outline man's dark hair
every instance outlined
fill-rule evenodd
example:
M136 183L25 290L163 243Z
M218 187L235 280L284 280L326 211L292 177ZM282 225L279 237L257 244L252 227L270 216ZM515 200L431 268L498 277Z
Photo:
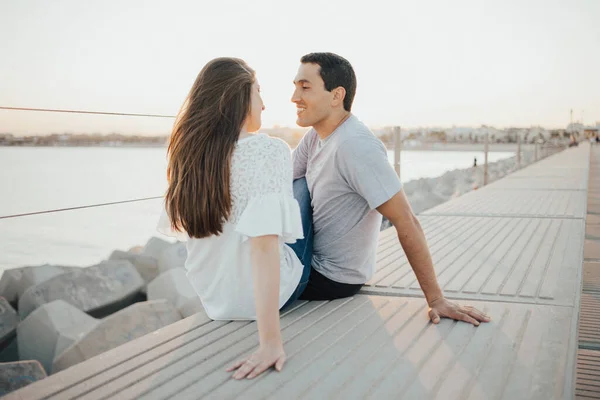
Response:
M320 75L324 82L325 88L328 92L340 86L345 89L346 93L343 104L346 111L350 112L355 94L357 83L355 73L349 61L342 57L336 54L328 52L312 53L305 55L301 58L301 63L313 63L320 66Z

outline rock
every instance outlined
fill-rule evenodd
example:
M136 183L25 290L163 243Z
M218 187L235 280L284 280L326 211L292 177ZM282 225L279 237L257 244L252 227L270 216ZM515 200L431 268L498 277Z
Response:
M116 250L110 255L109 260L126 260L132 263L144 281L146 285L155 279L160 273L157 259L153 257L143 254L138 254L131 252L127 252ZM146 292L146 286L142 291Z
M18 286L18 297L22 296L23 294L29 287L34 286L70 271L75 267L67 267L50 265L46 264L41 266L27 267L23 268L22 272L22 276Z
M204 308L199 298L197 297L188 299L181 304L178 310L184 318L186 318L192 315L199 313L205 313Z
M171 269L177 268L181 268L185 266L185 262L187 258L187 254L186 243L182 242L177 242L179 243L171 244L169 247L162 251L158 259L158 267L161 274Z
M143 246L134 246L128 250L129 253L140 254L143 252Z
M425 193L417 191L408 196L407 196L413 210L416 215L443 202L447 200L431 192Z
M1 276L0 281L0 296L4 297L9 303L16 304L18 297L18 287L22 274L22 268L16 268L4 270Z
M0 363L16 362L20 360L19 358L17 337L15 336L6 341L0 348Z
M13 362L19 360L18 353L18 347L16 335L19 322L19 318L17 313L6 299L0 296L0 362Z
M53 365L53 373L60 371L135 339L168 325L176 322L181 319L180 313L167 300L160 300L136 303L104 319L91 331L56 358Z
M5 343L14 338L19 320L18 314L4 297L0 297L0 348L4 347Z
M72 305L62 300L55 300L38 308L19 324L17 338L18 338L19 356L20 360L33 359L40 361L46 371L51 372L54 358L96 326L99 321Z
M98 318L108 315L129 305L144 286L144 281L133 265L129 261L123 260L104 261L97 265L72 271L55 277L38 285L29 288L19 300L18 312L22 320L26 318L32 311L46 303L61 299L69 303L93 316Z
M143 248L142 254L153 257L158 260L161 253L172 245L172 243L157 237L152 237Z
M175 306L182 315L186 317L195 313L199 310L203 310L202 304L197 294L193 288L186 275L186 270L183 268L175 268L165 272L148 285L148 300L154 300L165 299Z
M15 305L18 303L18 300L29 287L34 286L64 273L77 269L77 267L68 267L45 264L40 266L30 266L12 269L5 271L4 272L0 281L0 295L5 297L11 303Z
M0 363L0 397L17 390L37 381L47 377L45 370L39 362L35 360L29 360L7 363Z

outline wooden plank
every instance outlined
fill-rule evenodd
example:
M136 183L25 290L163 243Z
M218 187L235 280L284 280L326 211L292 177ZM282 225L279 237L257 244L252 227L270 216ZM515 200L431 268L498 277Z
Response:
M560 218L585 218L586 196L585 191L531 190L497 190L492 185L487 187L467 193L462 196L423 212L421 215L439 215L476 216L537 217ZM523 184L528 184L530 180L525 180Z
M600 294L600 262L584 262L583 269L583 284L582 289L584 293L596 294Z
M579 349L577 356L577 369L576 394L576 399L600 399L600 351L596 351L581 349Z
M581 296L581 300L579 320L579 345L584 348L600 350L600 292L590 293L584 292Z
M437 326L428 322L422 300L416 299L370 297L370 304L354 309L348 314L349 303L335 311L346 317L333 319L331 327L310 342L305 351L293 351L282 373L271 372L253 381L233 382L220 369L209 377L199 377L179 393L180 383L170 391L149 392L141 399L159 399L169 395L176 399L213 398L277 398L292 394L298 398L438 398L442 399L463 398L492 398L525 399L571 398L574 384L573 377L569 372L569 359L575 360L575 349L569 339L573 308L566 307L497 303L478 303L474 304L494 316L494 322L477 327L445 320Z
M430 231L428 235L443 238L430 247L438 280L447 297L458 299L520 302L540 304L573 305L580 286L584 221L576 219L461 217L450 225L440 225L439 232ZM360 292L366 294L405 296L422 296L418 282L399 244L394 259L387 258L384 269L377 271L374 277ZM420 216L421 221L430 218L440 219L457 217Z

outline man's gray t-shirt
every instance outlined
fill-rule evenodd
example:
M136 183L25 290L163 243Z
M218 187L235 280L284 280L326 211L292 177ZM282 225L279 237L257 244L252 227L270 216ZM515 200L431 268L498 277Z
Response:
M309 191L312 199L314 238L312 266L320 273L333 281L349 284L364 284L374 275L377 243L382 217L375 209L388 200L401 190L401 184L387 157L387 152L382 142L355 116L351 116L322 142L314 128L305 135L293 153L294 179L306 177Z

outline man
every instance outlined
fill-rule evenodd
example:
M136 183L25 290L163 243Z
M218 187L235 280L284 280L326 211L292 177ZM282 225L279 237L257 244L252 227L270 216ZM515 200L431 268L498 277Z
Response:
M356 294L374 273L377 242L383 214L397 230L398 237L423 291L430 308L429 317L436 325L442 316L475 324L490 321L488 316L471 307L462 307L445 299L436 279L430 254L423 231L408 202L398 178L388 161L385 146L351 112L356 86L356 76L348 60L333 53L310 53L301 58L301 64L294 80L295 90L291 100L297 107L297 125L312 128L304 137L293 154L294 172L294 192L303 213L303 223L310 223L310 209L312 204L313 242L312 267L306 288L300 298L308 300L320 300L347 297Z

